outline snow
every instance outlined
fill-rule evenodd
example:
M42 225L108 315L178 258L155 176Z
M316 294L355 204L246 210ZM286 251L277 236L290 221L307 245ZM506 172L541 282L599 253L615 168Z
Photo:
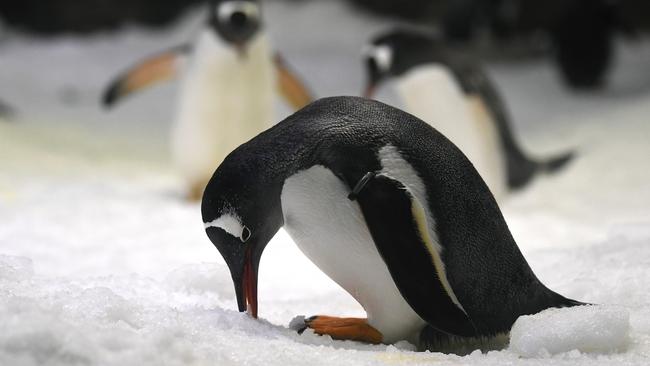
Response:
M580 352L593 353L608 353L626 350L629 334L629 312L623 308L595 306L581 306L576 308L548 309L537 314L520 317L513 326L510 335L509 349L514 352L524 357L532 357L557 354L575 350Z
M620 53L608 90L579 96L562 88L551 65L543 60L492 63L488 67L501 87L515 117L515 128L526 149L537 155L577 148L579 156L561 175L543 178L503 203L502 210L517 242L539 278L558 293L599 306L549 311L519 320L508 349L462 356L416 351L407 343L373 346L333 340L306 332L300 336L287 326L298 315L364 316L352 298L326 277L299 252L283 230L271 241L261 261L259 291L260 321L238 313L228 269L205 235L198 205L182 201L182 182L168 163L166 145L177 82L135 96L108 114L97 105L102 86L116 73L139 57L181 42L194 33L201 19L194 14L162 34L131 28L114 35L40 40L12 34L0 41L0 97L17 109L14 123L0 122L0 365L126 364L303 365L475 364L480 365L647 365L650 357L650 174L647 161L650 151L650 103L650 42L619 43ZM316 2L289 9L286 3L271 3L265 8L274 40L296 70L304 76L319 96L360 93L363 80L358 53L368 36L386 26L386 22L352 13L337 2ZM398 104L388 86L379 95L382 100ZM278 114L278 121L289 112L284 107Z

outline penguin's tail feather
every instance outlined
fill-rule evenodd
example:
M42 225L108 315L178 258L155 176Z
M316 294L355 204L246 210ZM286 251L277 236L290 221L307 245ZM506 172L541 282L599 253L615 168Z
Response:
M576 155L575 151L571 151L545 160L535 160L531 159L518 150L516 153L509 154L507 158L508 172L508 186L514 190L519 189L523 187L538 174L542 173L553 174L558 172L569 163L573 160Z
M562 308L566 307L583 306L591 305L595 305L595 304L583 302L567 298L558 294L558 299L554 307Z
M548 173L552 174L562 169L563 168L574 159L576 155L576 151L571 151L566 153L559 155L540 163L542 170Z
M561 308L578 306L589 305L594 305L592 304L586 303L569 298L562 295L552 290L547 287L542 285L544 290L540 292L533 303L539 304L535 307L526 309L524 313L532 314L537 313L544 310L550 308Z

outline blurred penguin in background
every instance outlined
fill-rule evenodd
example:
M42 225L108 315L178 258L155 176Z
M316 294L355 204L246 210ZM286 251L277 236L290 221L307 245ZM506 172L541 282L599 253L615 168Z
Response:
M187 182L189 200L199 200L214 170L233 149L270 126L274 119L274 103L277 89L294 109L298 109L312 101L310 93L288 68L280 55L272 51L267 35L263 28L261 4L259 0L209 0L208 5L208 19L194 43L176 47L148 58L117 77L108 87L103 97L104 106L111 107L127 95L158 82L169 79L182 72L183 77L176 119L171 132L171 151L173 161Z
M395 79L398 92L406 111L422 119L442 133L461 149L474 165L498 200L510 191L524 187L539 173L556 171L572 159L573 152L544 160L533 160L526 156L517 143L512 132L510 118L495 86L479 66L460 58L448 50L439 39L428 34L409 30L395 30L375 37L363 51L368 80L365 92L365 97L372 97L377 87L389 79Z

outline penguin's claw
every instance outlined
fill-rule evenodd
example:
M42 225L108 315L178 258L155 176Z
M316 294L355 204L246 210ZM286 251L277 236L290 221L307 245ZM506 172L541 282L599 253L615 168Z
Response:
M367 319L357 318L342 318L319 315L306 318L304 321L305 327L297 332L301 334L308 328L313 330L315 334L324 335L328 335L337 340L350 340L375 344L381 343L383 339L383 335L373 327L367 323Z

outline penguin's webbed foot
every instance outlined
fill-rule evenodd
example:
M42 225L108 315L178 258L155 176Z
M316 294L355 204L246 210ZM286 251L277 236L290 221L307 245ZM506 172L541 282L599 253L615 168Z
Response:
M343 318L319 315L304 319L304 327L297 332L301 334L308 328L311 329L317 334L322 335L328 335L337 340L350 340L375 344L381 343L383 339L383 335L375 328L368 324L367 319L357 318Z

